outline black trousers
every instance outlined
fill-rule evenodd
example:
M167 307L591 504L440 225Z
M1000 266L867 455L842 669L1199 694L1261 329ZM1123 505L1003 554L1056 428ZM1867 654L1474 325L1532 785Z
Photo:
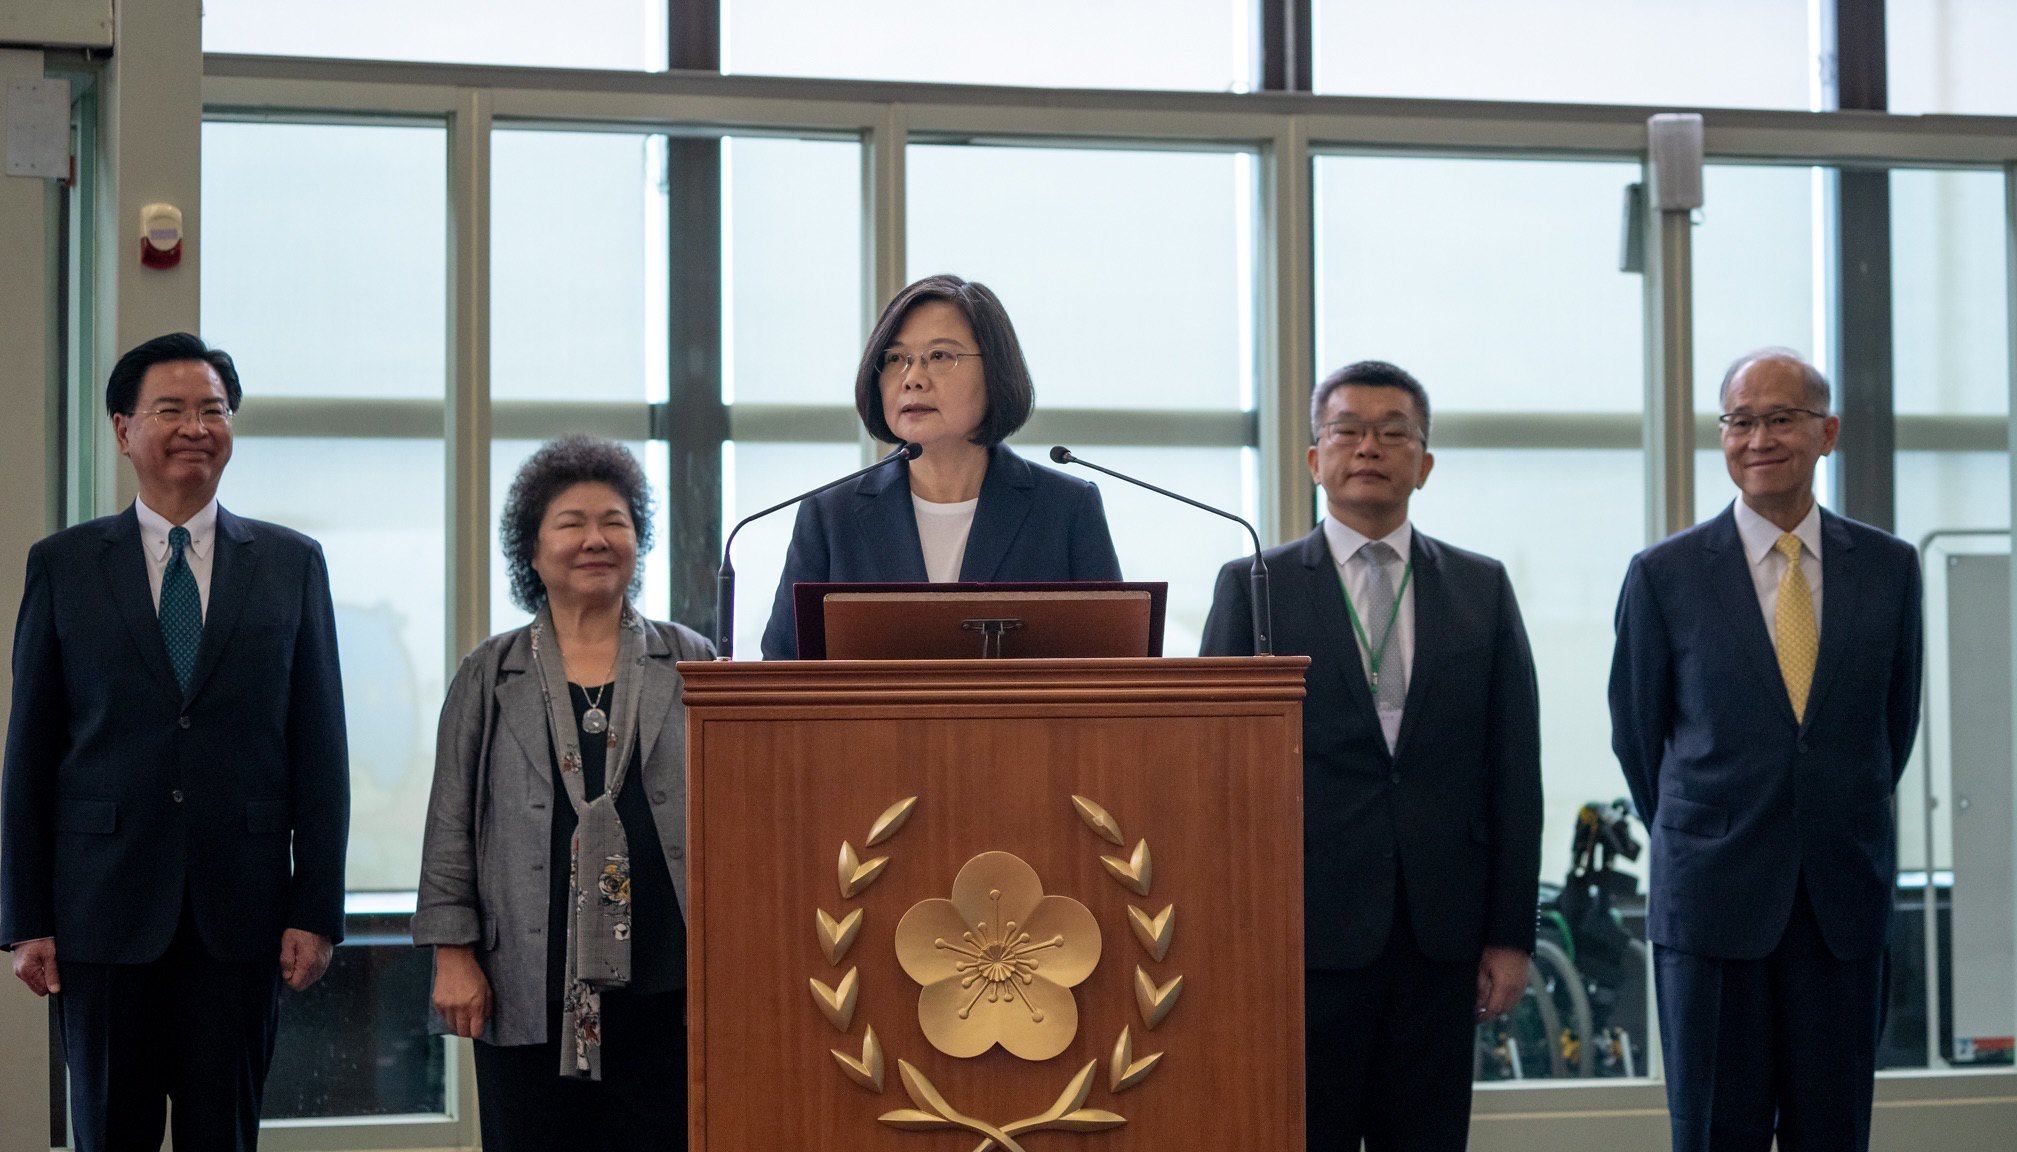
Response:
M560 1003L549 1003L546 1042L532 1045L498 1046L477 1042L475 1052L482 1145L486 1152L629 1152L680 1152L687 1148L687 1079L684 989L661 994L629 995L616 990L602 995L602 1080L592 1081L560 1077Z
M1764 1152L1774 1144L1786 1151L1860 1152L1868 1148L1876 1055L1883 1020L1884 953L1849 961L1836 958L1824 940L1803 882L1797 887L1792 917L1775 951L1757 960L1718 959L1656 946L1654 956L1673 1148L1678 1152Z
M1312 1152L1357 1152L1362 1141L1368 1152L1446 1152L1465 1148L1468 1139L1476 1017L1477 961L1452 963L1428 960L1417 945L1403 900L1398 902L1386 949L1371 965L1350 971L1306 971L1307 1148Z
M55 997L69 1077L74 1147L80 1152L159 1152L169 1103L172 1099L172 1134L177 1150L255 1150L263 1091L273 1049L277 1017L279 940L269 961L229 963L207 955L187 909L167 953L150 963L134 965L97 964L68 960L57 952L63 989Z

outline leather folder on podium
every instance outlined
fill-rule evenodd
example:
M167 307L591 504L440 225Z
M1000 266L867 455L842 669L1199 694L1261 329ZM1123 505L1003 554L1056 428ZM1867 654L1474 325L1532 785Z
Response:
M1168 585L1163 582L1023 582L1019 583L802 583L794 586L795 625L800 659L915 659L1160 657Z

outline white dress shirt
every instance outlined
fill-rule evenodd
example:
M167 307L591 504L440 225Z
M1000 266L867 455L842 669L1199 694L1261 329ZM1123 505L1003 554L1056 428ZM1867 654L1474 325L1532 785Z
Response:
M1367 636L1365 643L1354 637L1363 667L1370 679L1372 662L1366 643L1376 643L1387 621L1368 619L1362 607L1366 602L1370 563L1358 554L1369 538L1325 514L1321 523L1342 584ZM1413 664L1415 587L1411 579L1403 589L1401 585L1411 557L1412 524L1405 522L1382 540L1392 548L1396 557L1386 565L1389 585L1401 592L1397 613L1381 659L1382 672L1399 671L1405 684ZM1403 713L1397 709L1380 709L1379 719L1390 753L1396 748Z
M933 503L913 494L913 504L928 580L937 583L957 582L962 567L964 552L978 503L978 498L954 503Z
M1753 510L1740 497L1734 504L1735 520L1747 557L1756 595L1768 633L1776 650L1776 603L1780 584L1786 572L1786 559L1777 551L1776 544L1783 530ZM1802 541L1801 568L1809 588L1817 629L1822 619L1822 579L1820 514L1817 502L1792 532Z
M196 582L201 610L207 620L218 505L215 498L182 525L189 532L190 541L185 550L185 559ZM172 552L169 540L170 522L136 498L135 505L155 610L159 612L161 589L166 567Z

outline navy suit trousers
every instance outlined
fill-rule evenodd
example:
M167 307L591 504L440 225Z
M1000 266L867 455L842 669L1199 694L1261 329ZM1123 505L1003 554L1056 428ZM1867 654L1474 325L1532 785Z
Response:
M1674 1152L1768 1152L1776 1135L1780 1152L1863 1152L1868 1148L1876 1055L1883 1019L1884 951L1856 960L1838 960L1824 940L1803 880L1797 887L1792 917L1777 948L1756 961L1713 958L1656 945L1654 953Z

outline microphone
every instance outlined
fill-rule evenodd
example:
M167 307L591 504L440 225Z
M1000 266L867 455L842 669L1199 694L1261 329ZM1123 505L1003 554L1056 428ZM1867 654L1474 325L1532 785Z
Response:
M716 581L715 612L717 636L717 660L732 660L735 575L729 558L735 536L745 526L755 520L812 497L900 460L914 460L923 454L923 446L914 442L905 442L877 462L747 516L738 521L726 539Z
M1186 504L1237 522L1246 529L1254 543L1254 556L1250 574L1253 645L1255 655L1272 655L1271 628L1271 607L1267 569L1261 554L1262 550L1257 532L1249 522L1235 514L1090 462L1076 456L1066 447L1059 445L1050 449L1050 458L1057 464L1077 464L1141 487Z

